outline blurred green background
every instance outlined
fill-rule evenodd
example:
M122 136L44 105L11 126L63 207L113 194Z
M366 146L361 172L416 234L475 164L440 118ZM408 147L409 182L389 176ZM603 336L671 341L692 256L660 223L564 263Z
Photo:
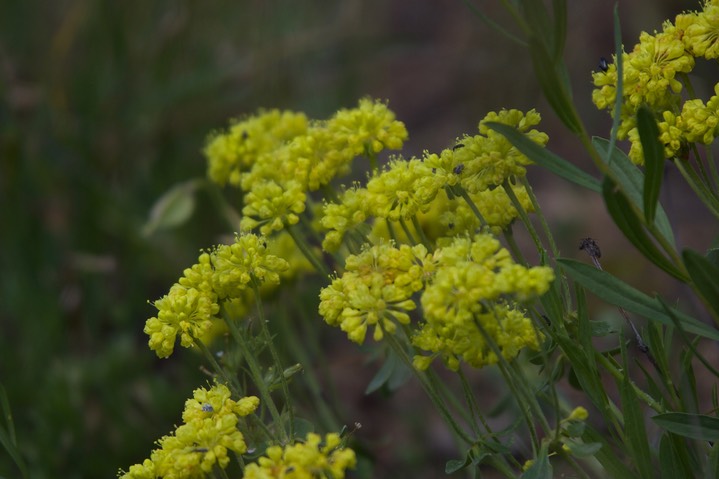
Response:
M34 478L103 478L148 456L154 440L170 431L191 391L205 381L193 354L176 354L169 360L158 360L147 347L142 325L154 310L146 301L161 297L184 268L195 261L198 249L214 244L228 230L202 194L192 219L179 229L143 237L140 232L154 201L177 182L204 175L205 164L200 152L208 132L224 126L228 119L264 107L296 109L320 119L366 95L385 99L410 130L409 155L445 147L464 132L473 133L486 111L502 108L539 108L550 136L549 147L589 169L574 140L566 135L539 94L527 54L482 24L461 1L362 0L328 1L288 0L218 2L178 1L3 0L0 5L0 378L12 406L20 448ZM590 105L591 71L612 50L611 1L571 2L567 58L578 104L593 133L607 135L608 116ZM578 218L597 213L596 231L607 227L598 198L574 204L563 198L577 192L557 180L538 175L537 188L560 232L560 242L573 252L580 236L598 236L583 228ZM695 2L620 2L625 41L632 45L642 29L652 30L684 8L695 8ZM423 471L421 477L440 477L446 459L403 452L377 455L378 461L396 462L385 470ZM476 1L477 5L503 25L511 25L497 2ZM0 477L19 475L10 459L0 451Z

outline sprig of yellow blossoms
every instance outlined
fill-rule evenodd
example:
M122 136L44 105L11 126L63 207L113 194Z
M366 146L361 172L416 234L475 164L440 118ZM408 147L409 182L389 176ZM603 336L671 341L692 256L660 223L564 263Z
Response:
M265 236L297 223L308 204L308 193L329 184L334 178L347 174L354 159L362 154L372 160L383 149L400 149L407 138L406 128L387 107L386 103L365 98L361 100L356 108L338 111L333 117L325 121L309 121L303 113L272 111L262 112L232 125L227 131L216 134L209 139L204 151L209 163L208 176L221 186L227 183L242 189L245 194L242 220L240 226L243 231L258 229Z
M507 194L499 187L509 179L517 180L523 178L530 160L501 135L483 125L488 122L497 122L513 126L539 145L545 145L548 139L547 135L533 128L540 122L541 116L533 109L524 114L516 109L490 113L478 123L479 135L462 137L452 148L447 148L439 154L426 152L421 159L413 158L406 160L400 157L391 160L383 170L374 173L363 187L357 183L344 191L337 202L326 202L320 223L327 231L323 241L323 249L333 252L339 249L347 235L358 230L371 218L375 219L376 234L381 237L397 239L386 232L388 222L411 222L414 216L431 239L467 233L471 234L483 225L468 203L458 196L463 190L488 226L497 232L507 227L518 215ZM525 188L521 184L511 183L511 188L525 211L532 212L533 207Z
M636 164L643 164L643 154L636 123L636 113L643 104L654 112L660 131L660 140L664 146L665 158L681 157L690 143L711 144L719 133L719 82L713 86L714 95L705 102L699 98L683 99L684 82L688 82L688 75L694 68L696 59L716 60L719 56L719 0L705 1L702 11L678 14L674 22L666 21L662 27L662 31L652 34L642 32L638 43L630 53L622 52L623 68L623 87L619 129L617 135L619 139L628 139L632 142L629 156ZM617 95L617 67L613 62L606 70L593 73L595 89L592 96L593 101L598 108L612 110ZM688 89L692 96L694 90Z
M345 272L320 292L319 312L328 324L339 326L353 342L364 343L368 328L374 328L373 339L379 342L386 333L394 334L399 324L406 326L411 322L410 312L416 309L415 294L421 292L422 317L425 321L413 332L412 343L432 355L415 357L415 368L424 369L439 355L451 369L457 369L460 359L475 367L496 363L498 359L484 335L496 343L503 356L511 359L524 347L538 348L541 335L526 316L514 306L514 301L526 301L546 292L554 278L553 269L544 266L529 268L514 263L508 251L491 235L480 234L472 238L460 237L430 254L422 244L416 246L384 244L367 248L361 253L347 257Z
M248 450L243 434L238 428L239 418L252 414L259 406L259 399L254 396L245 397L235 401L230 398L230 391L225 385L217 384L208 389L200 388L195 390L192 399L187 399L182 416L183 422L173 433L160 439L157 443L159 448L152 451L151 457L138 464L131 466L127 472L121 471L118 476L122 479L185 479L205 477L216 467L226 468L230 460L228 450L242 455Z
M259 458L255 463L248 464L243 475L243 479L343 479L347 470L356 467L356 456L353 449L342 447L342 441L339 435L335 433L327 434L324 439L319 435L314 433L309 433L304 441L283 447L279 446L272 446L267 449L264 456Z
M253 283L269 285L279 284L281 274L289 269L289 263L284 259L267 252L267 240L259 236L247 233L236 236L234 244L218 246L210 252L203 252L198 259L198 263L184 271L184 276L172 287L167 295L153 303L158 310L158 315L147 320L144 332L150 336L149 347L156 352L159 357L165 358L172 354L178 336L183 347L192 347L195 341L202 338L218 320L217 315L224 304L236 310L239 306L237 302L244 302L247 295L253 291Z

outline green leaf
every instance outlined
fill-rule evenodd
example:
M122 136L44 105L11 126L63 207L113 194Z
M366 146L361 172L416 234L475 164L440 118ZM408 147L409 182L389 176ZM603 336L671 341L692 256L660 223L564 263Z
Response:
M554 29L554 45L553 57L556 59L560 59L562 55L566 42L567 26L567 4L566 0L554 0L553 3Z
M697 288L706 301L715 311L719 313L719 268L710 262L707 258L696 252L689 249L685 249L682 254L684 263L691 278Z
M371 394L381 388L384 384L388 382L399 362L399 360L394 352L390 350L387 350L387 358L368 385L365 391L365 395Z
M659 465L661 469L663 478L669 479L673 479L677 477L695 477L697 472L693 469L699 465L691 459L687 446L687 442L684 438L672 433L667 433L662 435L662 439L659 443Z
M684 469L683 465L676 452L671 435L668 433L663 435L660 444L659 454L661 477L668 479L673 479L681 477L692 477L692 471Z
M486 457L492 456L489 452L483 448L480 449L478 446L475 446L467 452L464 459L454 459L447 462L445 466L445 474L452 474L470 466L476 466L482 463Z
M581 122L578 117L571 99L571 95L566 84L562 81L554 58L550 55L542 41L534 35L530 35L529 40L529 50L533 65L534 70L545 97L559 118L570 131L576 134L580 134L583 129Z
M719 440L719 418L712 416L697 414L678 412L671 412L653 416L652 420L665 430L684 437L713 442Z
M603 300L654 321L669 325L675 324L659 301L635 289L607 272L599 270L590 265L566 258L561 258L556 261L568 275L574 280ZM682 329L689 332L714 340L719 340L719 331L673 308L671 313L676 316Z
M2 421L0 421L0 444L15 463L23 478L29 478L27 467L17 446L17 442L12 413L7 395L4 386L0 385L0 412L2 415Z
M596 452L595 457L599 463L603 466L606 471L606 477L614 479L635 479L636 475L619 459L615 450L607 443L606 436L606 431L599 433L588 425L583 439L588 442L599 442L604 446Z
M651 262L671 275L683 282L687 282L688 278L670 261L661 253L644 229L641 223L641 219L636 216L626 196L609 177L606 177L603 184L603 195L607 209L614 222L632 244Z
M652 112L647 107L641 106L637 113L637 125L644 156L645 175L644 186L644 213L648 224L653 224L657 205L662 183L664 170L664 150L659 140L660 132Z
M315 432L315 428L314 424L310 421L306 419L298 417L295 417L292 423L294 432L297 437L306 437L308 433Z
M624 422L624 432L627 443L631 452L631 458L637 467L640 476L646 479L654 479L651 454L644 422L644 418L643 413L640 407L640 403L630 381L628 374L624 374L619 386ZM620 343L624 368L624 371L629 371L627 354L626 349L626 343L622 337Z
M175 185L158 199L151 209L148 221L145 224L142 229L143 236L149 236L159 230L165 230L174 228L181 225L189 219L193 212L195 207L195 192L202 180L195 179Z
M588 457L593 456L602 448L602 444L598 442L584 443L580 443L572 441L568 441L566 444L570 450L572 455L578 457Z
M640 169L634 164L630 160L625 153L618 148L614 147L610 149L611 146L609 140L597 137L593 137L592 143L602 159L614 174L614 178L631 203L645 215L643 196L644 183L645 181L644 176ZM674 246L675 242L670 222L663 208L658 203L654 223L659 231L667 242Z
M483 124L491 129L496 131L501 134L515 147L532 161L561 177L595 192L601 192L601 187L598 180L562 158L552 153L545 148L537 144L516 129L507 125L494 122L488 122Z
M708 479L710 478L719 479L719 443L714 443L709 453L708 460L706 464L704 477Z
M532 464L520 477L523 479L553 479L553 469L548 458L548 447L547 443L543 443L537 456Z

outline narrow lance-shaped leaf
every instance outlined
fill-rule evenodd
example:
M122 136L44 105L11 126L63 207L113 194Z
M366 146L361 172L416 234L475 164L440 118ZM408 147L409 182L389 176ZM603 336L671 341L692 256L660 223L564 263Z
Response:
M671 432L682 436L705 441L715 441L719 440L719 418L712 416L697 414L678 412L671 412L653 416L651 419L661 427Z
M554 48L553 55L555 59L560 59L565 46L567 29L567 4L566 0L554 0L553 3L554 29Z
M683 261L692 280L701 294L709 305L713 308L715 312L719 313L719 267L710 262L707 258L692 250L687 249L682 252Z
M507 125L494 122L488 122L483 124L501 134L524 155L537 164L558 175L576 184L596 192L601 192L601 187L598 180L562 158L552 153L545 148L537 144L516 129Z
M671 325L675 322L668 315L659 301L639 291L605 271L599 270L590 265L570 259L561 258L556 261L568 275L575 281L604 301L620 307L651 320L667 325ZM672 314L678 319L683 330L714 340L719 340L719 330L703 323L675 309L671 309Z
M529 42L529 49L532 60L534 70L545 97L559 118L569 130L576 134L582 133L583 128L575 110L568 87L560 78L557 67L558 63L552 58L546 48L540 40L530 35Z
M685 283L688 278L670 261L662 254L645 231L641 223L641 219L636 216L632 207L624 194L609 177L606 177L603 186L603 195L607 209L615 223L625 236L646 258L666 272Z
M644 214L644 203L643 198L644 180L644 176L642 172L628 157L623 151L615 147L610 149L611 145L609 141L598 137L593 137L592 143L602 159L613 173L613 177L618 183L621 189L626 195L628 200L638 209ZM654 224L658 230L667 242L674 246L675 242L670 222L661 204L657 204L657 210Z
M657 205L662 183L664 168L664 153L663 148L659 140L659 129L651 111L645 107L641 107L637 113L637 125L644 156L645 173L643 194L644 202L644 213L647 223L652 224L654 221Z
M641 478L652 479L654 478L649 444L644 422L644 416L640 407L640 403L630 381L628 374L624 374L619 386L624 422L624 432L631 454L632 462L636 465ZM621 352L624 371L629 371L628 361L628 357L626 349L626 343L622 337L620 343Z

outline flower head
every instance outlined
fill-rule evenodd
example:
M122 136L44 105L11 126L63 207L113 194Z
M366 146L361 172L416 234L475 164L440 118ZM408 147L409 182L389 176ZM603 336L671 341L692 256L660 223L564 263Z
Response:
M381 244L366 248L361 254L349 256L346 261L346 271L341 277L335 278L330 286L321 289L319 311L328 324L338 326L347 333L351 340L361 344L365 338L368 328L374 327L373 338L377 341L381 340L386 332L394 333L398 324L408 324L410 320L409 312L416 308L416 304L411 298L413 294L421 289L432 264L431 256L423 246L411 247L407 245L396 247L390 244Z
M278 446L271 446L266 451L265 456L261 457L254 463L248 464L244 471L244 479L297 479L328 478L341 479L345 477L346 470L354 468L356 464L356 456L353 450L342 446L342 442L339 435L334 433L327 434L324 439L319 434L309 433L304 441L282 447Z
M437 260L436 271L422 292L421 301L425 322L413 339L413 343L419 348L432 353L432 357L440 354L450 368L457 369L460 359L475 367L496 363L498 357L488 341L493 341L505 357L513 357L523 347L537 348L540 336L529 319L518 309L510 305L513 300L524 301L546 292L554 278L552 269L547 267L527 268L514 263L508 251L491 235L481 234L474 237L455 238L448 246L439 249L434 253ZM416 367L427 367L430 361L419 357L415 363Z
M214 268L213 279L213 287L220 298L241 296L242 291L246 289L252 289L251 281L256 281L258 286L263 283L272 284L278 284L280 279L279 274L289 268L288 261L268 253L266 240L262 237L249 233L236 235L234 244L228 245L220 245L211 253L211 261Z
M253 396L243 398L236 402L230 398L230 392L226 386L218 384L209 389L201 388L194 391L193 399L188 399L183 416L183 424L176 428L174 432L158 440L159 449L152 451L151 457L140 464L131 466L129 472L120 474L121 479L154 479L158 477L169 479L178 479L202 477L212 472L215 467L226 468L230 460L228 452L232 451L241 455L248 450L243 435L238 428L238 418L252 413L259 406L259 399Z

